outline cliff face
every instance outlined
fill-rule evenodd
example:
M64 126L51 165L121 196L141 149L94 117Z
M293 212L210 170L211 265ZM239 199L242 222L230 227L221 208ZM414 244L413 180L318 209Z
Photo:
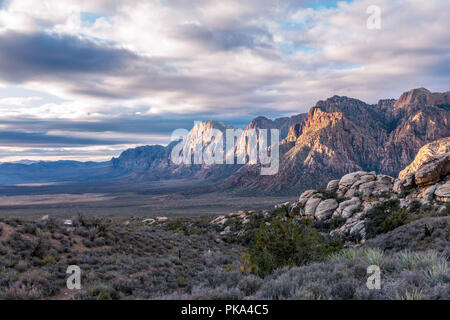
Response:
M393 123L395 126L389 134L388 138L383 148L386 155L381 162L381 169L388 174L395 175L404 167L410 163L420 148L427 143L436 140L450 136L450 92L440 93L433 93L423 88L418 89L414 89L403 94L401 96L395 104L395 108L392 114Z

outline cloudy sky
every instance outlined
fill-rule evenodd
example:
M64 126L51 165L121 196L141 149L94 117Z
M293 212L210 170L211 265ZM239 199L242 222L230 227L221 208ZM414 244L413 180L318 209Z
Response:
M0 161L16 161L20 159L60 159L103 160L117 155L124 149L144 144L167 144L171 131L177 128L190 128L195 120L216 119L237 126L243 126L255 116L264 115L271 118L305 112L318 100L337 94L351 96L374 104L379 98L397 98L402 92L415 87L425 87L433 91L450 91L450 0L297 1L241 0L214 1L198 0L109 0L0 0ZM371 4L381 8L381 29L368 29L366 22L370 15L366 11Z

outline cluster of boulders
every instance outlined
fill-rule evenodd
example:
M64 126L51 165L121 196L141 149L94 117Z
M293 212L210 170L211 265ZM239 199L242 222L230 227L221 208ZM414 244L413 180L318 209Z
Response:
M329 182L325 190L307 190L301 194L299 200L285 205L291 214L301 217L308 217L314 220L327 222L333 219L339 219L346 221L341 227L331 232L346 235L359 235L363 240L365 236L364 221L365 213L369 210L376 204L391 198L394 178L373 172L357 171L346 175L338 180L333 180Z
M389 176L372 172L358 171L344 175L341 179L330 181L325 190L307 190L301 194L298 201L283 204L291 214L301 217L308 217L312 219L326 222L334 218L345 219L345 223L337 229L331 231L331 234L352 235L365 239L365 214L375 205L389 199L399 199L402 206L406 207L414 200L418 200L423 204L435 203L443 208L443 203L450 203L450 152L429 158L419 167L417 171L409 173L402 179L395 179Z
M300 218L308 217L313 220L328 223L335 219L340 221L339 226L330 232L331 235L349 236L364 241L366 234L365 228L367 212L377 204L392 199L399 199L401 207L408 207L414 199L424 204L432 204L445 208L444 204L450 202L450 152L432 157L423 163L415 172L411 172L398 179L382 174L377 174L373 172L358 171L344 175L341 179L330 181L325 189L313 190L307 190L302 193L297 201L283 203L276 205L275 209L285 208L290 215ZM215 218L212 223L224 226L229 219L236 218L244 225L249 221L249 215L256 213L252 211L238 211ZM224 227L223 234L230 233L230 227Z
M224 235L231 234L232 232L231 228L229 225L225 226L227 222L231 220L235 220L239 221L242 226L246 225L250 220L251 215L258 214L262 214L266 215L270 213L269 212L255 211L251 210L249 211L245 211L239 210L241 211L232 212L226 215L221 215L217 217L213 220L212 219L211 224L219 225L224 227L222 231L221 230L220 235Z

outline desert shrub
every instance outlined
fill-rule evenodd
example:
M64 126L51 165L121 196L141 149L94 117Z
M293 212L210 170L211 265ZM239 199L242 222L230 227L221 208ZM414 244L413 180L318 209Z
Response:
M382 225L383 230L384 232L383 233L396 229L398 227L403 225L407 223L409 217L408 210L404 208L400 208L396 210L392 213L393 214L388 215Z
M406 250L399 252L397 256L399 269L402 270L412 270L420 260L420 256L416 253L409 250Z
M347 219L340 216L335 216L337 217L332 217L332 218L329 223L329 226L330 230L333 230L340 227L345 224L346 220Z
M366 266L372 265L376 265L380 267L384 264L385 257L383 251L379 249L375 248L376 249L370 248L349 248L333 253L329 255L327 260L330 262L349 261L359 260L365 262Z
M105 285L102 284L90 289L89 291L89 295L97 300L119 300L120 296L118 292L113 288L109 286Z
M178 217L178 218L171 220L170 219L164 227L164 230L169 231L171 231L175 233L185 233L187 230L186 222L184 218Z
M356 290L356 286L354 282L354 279L350 279L347 281L342 281L337 283L337 284L332 287L331 292L332 295L334 299L349 300L354 299Z
M404 293L396 293L396 299L399 300L422 300L422 296L423 296L422 290L416 289L418 288L414 288L410 290L406 289Z
M365 251L365 259L367 262L367 266L374 265L381 267L383 266L385 257L384 253L382 250L375 248L376 249L368 248Z
M449 271L448 267L448 263L447 261L448 257L442 255L436 254L438 253L434 251L430 251L425 254L427 255L431 265L425 270L425 275L428 280L432 282L436 282L437 281L442 277L447 275Z
M246 296L250 296L254 294L261 286L263 282L264 281L260 278L256 276L252 275L247 275L239 282L238 287L242 293Z
M318 189L318 191L321 195L322 199L337 199L337 191L335 190L329 190L325 188L322 188Z
M321 234L315 229L299 224L295 219L278 216L269 224L263 224L256 235L255 242L249 250L251 264L255 265L255 273L262 277L266 276L276 269L285 266L303 265L311 261L319 261L324 259L328 254L336 249L334 245L327 244Z
M385 233L393 229L388 229L397 222L397 218L390 222L390 225L386 225L385 221L392 213L399 209L399 205L400 203L398 199L390 200L380 203L376 205L371 209L367 213L367 217L366 232L367 238L371 238L379 234Z
M450 214L450 203L446 203L445 206L445 208L442 212L442 216L449 216Z
M41 262L43 265L50 264L56 264L57 262L53 256L47 256L43 258Z
M412 201L411 202L409 205L409 211L413 213L418 212L421 207L422 207L422 203L418 200L416 199Z

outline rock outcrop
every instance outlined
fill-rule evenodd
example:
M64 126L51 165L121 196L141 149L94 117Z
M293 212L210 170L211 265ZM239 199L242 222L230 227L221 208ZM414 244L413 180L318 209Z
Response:
M414 161L399 173L399 179L405 179L408 174L415 172L426 163L433 161L439 156L450 152L450 137L445 137L447 138L440 139L427 144L420 149L415 158Z
M441 210L445 209L445 204L450 202L450 152L440 154L436 152L427 159L423 161L414 160L415 171L409 170L407 174L402 176L403 179L395 178L382 174L378 174L374 172L358 171L344 175L338 180L329 181L325 189L311 189L304 191L296 201L283 203L275 206L275 210L284 208L289 215L302 219L309 219L313 221L330 225L339 225L330 231L330 235L337 236L365 241L366 235L367 213L377 204L393 199L398 199L401 207L414 206L419 200L421 204L427 204L435 206ZM214 220L214 224L223 225L227 218L222 216ZM250 218L241 212L242 220ZM435 149L445 151L445 147ZM425 150L431 147L425 145ZM420 154L425 154L423 150Z

